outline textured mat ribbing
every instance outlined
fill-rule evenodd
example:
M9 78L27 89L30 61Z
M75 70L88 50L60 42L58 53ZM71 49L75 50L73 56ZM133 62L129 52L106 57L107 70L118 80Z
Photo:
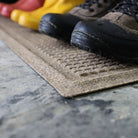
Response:
M104 57L75 48L61 41L52 38L47 36L22 27L6 18L0 17L0 38L14 51L35 70L45 79L53 85L62 96L69 97L92 92L121 85L130 83L138 81L138 65L128 65L119 63L112 59L107 59Z

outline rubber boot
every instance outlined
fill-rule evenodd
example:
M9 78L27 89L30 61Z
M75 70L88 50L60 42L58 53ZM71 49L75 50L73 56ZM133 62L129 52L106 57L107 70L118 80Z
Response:
M21 14L25 13L27 12L23 12L25 11L15 9L11 14L11 19L16 22L18 22L19 18ZM46 0L48 1L44 0L44 2L43 7L40 8L36 10L31 12L32 15L34 11L35 12L39 12L38 13L42 10L41 9L45 7L46 9L54 5L55 4L55 0Z
M26 12L19 10L13 11L11 17L12 20L16 21L21 25L25 27L32 28L30 29L38 30L40 21L43 16L44 15L48 13L59 13L63 14L69 11L76 6L84 2L86 0L45 0L44 6L34 11L30 12ZM16 17L15 19L15 15L16 13L18 17L18 21L17 19Z
M19 0L19 1L13 4L0 4L0 14L6 17L10 17L11 13L14 9L18 9L26 11L31 11L39 8L43 6L44 0Z

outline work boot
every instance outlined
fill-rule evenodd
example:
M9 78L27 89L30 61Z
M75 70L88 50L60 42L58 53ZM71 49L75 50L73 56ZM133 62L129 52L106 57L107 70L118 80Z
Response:
M7 3L13 3L17 1L18 0L0 0L0 2Z
M63 40L69 40L71 36L73 29L78 22L85 19L85 20L92 19L94 20L106 14L108 10L112 8L116 5L119 0L86 0L85 3L82 4L78 6L73 9L67 14L47 14L43 16L40 22L39 29L40 32L47 34L53 37L65 39Z
M90 21L92 20L86 21L82 21L80 22L76 25L72 34L71 40L71 44L85 50L93 52L96 51L100 51L100 53L108 53L108 55L113 55L113 56L126 61L134 61L138 62L138 0L123 0L125 1L119 3L115 8L103 17L95 21Z

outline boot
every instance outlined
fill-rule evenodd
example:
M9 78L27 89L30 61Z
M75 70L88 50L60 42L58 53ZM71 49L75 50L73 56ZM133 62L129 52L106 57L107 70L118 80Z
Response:
M13 4L8 4L0 3L0 14L6 17L9 17L10 19L11 12L15 9L20 9L26 11L31 11L41 7L42 5L43 7L44 0L19 0L19 1Z
M18 10L15 11L17 13L13 13L15 12L13 11L11 18L13 20L17 22L21 25L25 27L32 28L30 29L38 30L40 21L43 16L48 13L58 13L63 14L69 11L77 5L78 5L84 2L84 0L45 0L44 6L41 8L39 8L39 9L32 12L26 12ZM16 18L15 20L15 14L17 14L18 15L18 19Z
M101 17L107 13L109 9L111 9L117 4L118 0L86 0L85 3L82 4L74 8L67 14L47 14L43 16L40 22L39 29L40 32L44 33L53 37L60 38L69 41L72 33L73 29L77 23L78 22L82 20L86 20L90 19L94 20L100 17Z
M133 61L138 63L138 1L136 0L123 0L125 1L119 3L115 8L103 17L102 18L95 21L84 21L80 22L76 25L72 34L71 40L71 44L85 50L93 52L95 51L99 51L103 53L108 53L108 55L112 55L117 58L126 61Z

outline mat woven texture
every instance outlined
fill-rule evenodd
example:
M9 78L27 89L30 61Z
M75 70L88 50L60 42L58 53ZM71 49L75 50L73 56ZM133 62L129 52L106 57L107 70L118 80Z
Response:
M118 62L113 59L108 59L99 55L92 53L87 52L73 47L68 44L61 41L39 33L26 28L22 27L8 19L0 16L0 38L18 55L46 80L57 89L60 94L65 97L72 97L78 95L89 93L104 89L113 87L130 83L138 81L138 65L126 64L122 64Z

